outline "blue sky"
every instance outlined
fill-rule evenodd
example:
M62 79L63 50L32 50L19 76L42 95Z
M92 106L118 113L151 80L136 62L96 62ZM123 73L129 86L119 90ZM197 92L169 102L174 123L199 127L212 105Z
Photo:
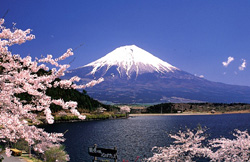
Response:
M163 60L185 71L199 76L202 75L208 80L225 83L250 86L250 72L248 64L250 61L250 0L56 0L0 0L0 17L2 17L8 9L8 13L5 17L7 27L13 22L17 23L17 27L23 29L31 28L36 36L35 40L12 48L13 53L18 53L23 56L30 55L33 57L37 57L48 54L52 54L56 57L63 53L69 48L73 48L80 47L74 51L75 55L67 60L69 63L74 57L75 59L70 68L75 68L86 64L96 60L120 46L134 44L153 54ZM233 57L233 61L225 66L221 62L227 62L229 56ZM246 67L239 71L239 67L244 61Z

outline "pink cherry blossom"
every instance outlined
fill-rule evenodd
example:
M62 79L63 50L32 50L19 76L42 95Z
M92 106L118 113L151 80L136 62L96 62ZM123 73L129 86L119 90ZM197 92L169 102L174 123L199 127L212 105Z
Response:
M124 113L129 113L131 110L129 106L121 106L120 109L121 112Z
M170 134L171 138L175 139L174 144L167 147L153 147L154 152L153 156L147 159L143 160L152 162L165 161L192 161L196 158L203 158L210 159L210 161L217 161L234 162L249 161L250 149L250 134L246 131L235 130L236 133L232 134L237 138L235 139L228 139L223 137L210 140L208 140L204 143L206 137L203 133L205 132L201 129L192 132L189 128L187 131L180 131L176 134Z
M5 149L6 155L8 157L10 157L12 153L12 151L8 148Z
M93 86L103 81L102 79L92 81L86 85L75 85L73 82L81 80L77 77L67 80L55 81L56 78L59 78L64 75L65 71L69 68L69 65L61 65L59 61L73 55L72 49L68 49L63 55L58 58L54 59L52 55L48 53L47 57L33 60L29 55L23 58L18 54L13 54L8 50L11 45L22 44L35 38L35 35L30 34L31 30L29 29L24 31L20 29L15 29L14 31L3 26L4 19L0 19L0 117L0 142L17 142L17 140L22 139L26 140L31 147L36 151L42 153L50 147L59 145L60 143L64 141L63 134L59 133L46 133L43 129L33 126L29 126L27 121L30 121L35 124L40 122L36 119L37 115L34 111L43 112L49 125L54 123L54 118L49 107L53 103L60 106L65 109L69 109L73 115L77 115L80 119L84 120L86 117L77 111L77 102L72 101L66 102L61 99L54 100L49 96L46 95L46 90L51 87L72 88L84 88L88 86ZM23 93L27 93L32 96L31 101L27 102L17 97L17 94L21 94ZM49 74L39 76L36 74L40 69L49 70L49 66L54 66ZM6 154L10 156L10 150L6 147Z

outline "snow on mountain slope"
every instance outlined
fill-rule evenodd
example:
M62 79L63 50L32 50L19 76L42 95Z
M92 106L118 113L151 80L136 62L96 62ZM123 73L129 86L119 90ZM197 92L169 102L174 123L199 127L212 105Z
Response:
M104 78L104 82L86 90L90 96L101 101L116 103L150 103L173 102L217 102L226 103L237 102L250 103L250 87L230 85L214 82L212 82L181 70L163 61L144 50L134 45L123 46L116 49L99 59L87 65L66 72L64 78L70 78L73 76L77 76L81 78L79 84L84 84L94 79Z
M110 67L114 66L118 67L115 69L119 72L120 76L122 72L125 72L128 78L130 78L131 74L135 72L137 77L139 74L156 72L161 73L174 72L175 70L179 70L179 69L173 66L166 62L165 62L146 51L134 45L126 45L128 46L123 46L116 49L109 53L103 57L95 61L84 66L82 67L93 67L93 70L89 73L93 75L97 72L97 71L103 67L105 67L107 72L108 71Z

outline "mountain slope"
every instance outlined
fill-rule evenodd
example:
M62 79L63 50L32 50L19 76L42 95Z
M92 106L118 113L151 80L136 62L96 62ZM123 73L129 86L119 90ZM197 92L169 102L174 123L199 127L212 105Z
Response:
M120 47L116 49L100 59L89 64L84 66L85 67L93 67L92 72L91 70L90 74L95 75L96 72L102 68L106 68L106 73L111 67L116 66L116 69L120 75L121 76L125 74L129 79L134 72L137 76L144 73L153 72L163 73L172 72L179 69L163 61L144 50L134 45L130 45L132 46L126 46Z
M109 53L103 57L87 65L68 71L66 75L66 78L77 75L81 78L81 82L84 83L93 79L97 79L104 76L105 81L100 84L88 89L87 90L89 95L101 101L108 101L116 103L148 103L171 102L245 102L250 103L250 87L229 85L221 83L212 82L181 70L163 61L144 50L134 45L126 46L120 47Z

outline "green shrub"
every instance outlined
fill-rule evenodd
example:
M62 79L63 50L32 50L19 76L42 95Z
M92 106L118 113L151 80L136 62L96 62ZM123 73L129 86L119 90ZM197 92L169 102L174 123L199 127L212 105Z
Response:
M29 152L29 149L28 142L23 139L21 139L17 141L14 145L14 147L20 150L26 150L24 151Z
M0 153L4 150L4 146L0 144Z
M45 155L45 161L48 162L56 162L54 161L60 162L64 162L69 161L69 157L67 153L66 152L65 150L64 152L64 147L62 146L58 147L53 147L46 151L45 152L44 157Z

